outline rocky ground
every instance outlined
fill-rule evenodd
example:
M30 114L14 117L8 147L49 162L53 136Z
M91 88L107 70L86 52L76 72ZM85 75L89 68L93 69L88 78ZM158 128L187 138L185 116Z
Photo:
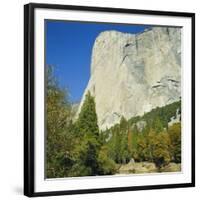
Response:
M138 174L143 173L148 173L165 172L180 172L181 170L181 164L174 163L170 163L167 165L159 169L158 169L154 163L150 162L137 162L131 163L130 161L130 163L122 165L119 167L118 172L120 174L127 174L134 173Z

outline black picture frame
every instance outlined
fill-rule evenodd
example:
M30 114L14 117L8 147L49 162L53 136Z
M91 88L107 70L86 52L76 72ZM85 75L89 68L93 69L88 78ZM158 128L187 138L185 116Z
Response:
M172 188L195 187L195 13L177 12L156 11L150 10L143 10L127 9L117 8L95 7L79 6L67 5L45 4L41 4L31 3L24 6L24 195L30 197L43 196L62 195L83 194L88 193L111 192L129 191L140 190L158 189L167 188ZM192 42L191 40L192 48L192 53L191 51L192 61L191 65L192 67L192 109L192 127L191 132L192 150L191 148L192 156L192 162L191 164L192 168L191 175L192 179L191 183L172 184L162 185L149 185L128 187L106 188L93 189L75 190L57 191L35 192L34 167L34 142L34 133L35 129L34 125L35 109L34 103L35 88L34 84L35 80L34 71L35 70L34 63L34 18L35 20L34 12L36 8L52 9L67 10L90 11L116 13L141 14L153 15L158 16L168 16L187 17L191 18L192 22L191 32L192 36Z

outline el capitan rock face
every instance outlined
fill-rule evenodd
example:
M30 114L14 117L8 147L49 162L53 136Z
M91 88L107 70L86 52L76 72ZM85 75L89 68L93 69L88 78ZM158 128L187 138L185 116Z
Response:
M90 79L86 88L79 107L79 112L83 103L85 94L89 91L95 98L98 121L99 128L103 130L110 127L119 122L122 116L128 119L134 116L141 115L153 109L153 108L163 106L179 100L181 96L181 29L178 28L155 27L140 34L130 34L113 31L107 31L103 32L97 37L93 48L91 66L91 74Z

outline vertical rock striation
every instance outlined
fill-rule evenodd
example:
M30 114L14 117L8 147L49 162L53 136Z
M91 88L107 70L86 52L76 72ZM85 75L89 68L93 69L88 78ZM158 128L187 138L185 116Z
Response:
M89 82L83 96L79 108L79 112L83 103L85 95L89 90L94 97L95 97L98 122L100 129L108 128L120 121L121 116L123 116L127 119L137 115L142 115L154 108L166 105L176 101L181 97L181 28L155 27L140 34L130 34L113 31L107 31L103 32L97 37L93 48L91 66L91 74Z

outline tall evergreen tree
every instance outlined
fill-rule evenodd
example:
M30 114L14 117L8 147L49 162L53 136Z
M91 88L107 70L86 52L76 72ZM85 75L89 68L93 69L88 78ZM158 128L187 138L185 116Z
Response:
M95 106L95 101L93 96L91 96L90 92L88 92L85 97L85 100L82 106L81 111L78 118L77 124L79 129L82 134L88 134L92 135L96 137L98 137L99 133L99 130L97 122L97 116Z
M80 114L76 124L78 133L80 138L80 145L77 149L79 157L79 166L80 166L85 169L81 175L97 175L98 173L98 155L100 146L99 137L99 130L97 122L97 117L95 107L95 102L94 97L91 96L90 92L88 92L85 97L85 100L82 106ZM82 145L85 148L81 148Z

